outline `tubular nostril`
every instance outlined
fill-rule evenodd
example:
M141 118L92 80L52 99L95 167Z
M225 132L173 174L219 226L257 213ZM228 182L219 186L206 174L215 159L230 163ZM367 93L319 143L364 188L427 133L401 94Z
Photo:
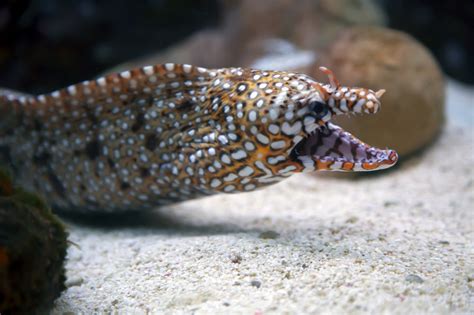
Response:
M381 89L376 92L375 93L375 94L377 98L378 99L379 99L385 94L386 90L385 89Z

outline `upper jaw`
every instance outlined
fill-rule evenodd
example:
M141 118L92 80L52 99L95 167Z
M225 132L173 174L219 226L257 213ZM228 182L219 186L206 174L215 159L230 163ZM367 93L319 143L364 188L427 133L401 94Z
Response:
M333 123L328 122L323 125L319 125L308 132L305 137L294 146L291 152L291 157L307 166L311 166L317 170L344 171L371 171L385 169L395 165L398 159L397 153L393 150L386 149L386 150L379 149L366 144L348 132Z
M339 89L328 94L327 102L331 110L334 115L349 114L374 114L378 112L381 106L380 97L386 92L383 90L374 91L369 89L353 88L341 87Z

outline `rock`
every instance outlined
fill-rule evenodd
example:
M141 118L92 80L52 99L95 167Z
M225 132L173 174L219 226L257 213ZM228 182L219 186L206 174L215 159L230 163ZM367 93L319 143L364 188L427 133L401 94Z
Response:
M405 280L408 282L415 283L423 283L424 281L420 276L413 274L409 274L411 275L406 276Z
M69 287L80 286L84 283L84 279L81 277L75 276L77 277L73 277L66 280L65 285L65 286L69 288Z
M223 5L223 21L220 33L221 49L217 50L221 55L214 59L214 67L238 66L249 67L259 58L274 53L274 50L268 51L269 41L285 41L291 43L300 49L312 51L318 50L327 45L339 31L350 25L386 25L386 17L374 0L299 0L297 4L291 0L262 0L258 1L248 0L222 0ZM209 56L214 51L212 45L210 49L194 50L196 54L203 54ZM298 58L308 58L307 53L302 56L294 56ZM278 67L273 69L282 70Z
M230 261L233 263L238 264L242 262L242 256L240 254L236 253L231 253L230 257Z
M315 49L323 47L332 39L337 32L349 25L384 25L386 20L384 13L377 5L375 1L369 0L300 0L296 3L292 0L262 0L258 1L250 0L225 0L224 5L225 17L223 31L229 40L229 44L234 46L232 50L237 60L239 55L244 54L249 50L245 49L254 43L269 38L279 38L287 40L304 49Z
M382 99L382 109L375 115L366 115L355 117L337 117L334 121L345 129L371 145L395 149L402 158L424 147L434 140L441 130L444 120L445 91L443 76L439 67L433 57L426 48L410 36L402 32L376 27L357 27L343 31L324 52L316 65L312 67L312 76L322 81L328 81L317 69L318 65L323 65L332 70L343 85L366 87L376 90L383 88L387 90Z
M280 235L279 233L271 230L267 231L265 231L259 234L259 238L264 239L275 239L279 237Z
M19 188L13 186L10 178L4 170L0 168L0 314L44 314L52 306L54 301L65 288L64 264L67 247L67 233L61 223L40 198Z

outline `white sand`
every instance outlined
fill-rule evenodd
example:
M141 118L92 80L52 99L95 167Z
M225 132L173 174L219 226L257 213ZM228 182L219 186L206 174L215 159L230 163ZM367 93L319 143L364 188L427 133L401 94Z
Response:
M435 314L474 312L474 171L474 91L450 82L448 90L448 122L442 136L430 149L391 172L351 180L318 175L298 175L272 187L252 193L216 196L163 209L115 226L91 227L70 224L70 239L81 247L70 246L67 266L68 288L57 302L53 314L104 312L133 313L260 314L339 314L343 313L402 314L426 313ZM259 233L271 230L280 234L276 239L262 239Z

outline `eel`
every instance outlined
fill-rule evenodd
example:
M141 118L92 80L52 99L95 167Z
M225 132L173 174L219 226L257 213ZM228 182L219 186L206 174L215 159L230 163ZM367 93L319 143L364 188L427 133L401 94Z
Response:
M26 188L40 193L53 208L66 211L93 212L114 212L151 209L158 206L219 193L248 192L280 181L295 173L319 170L338 171L369 171L385 169L394 165L399 158L394 150L376 148L366 144L330 121L334 115L376 113L381 105L380 99L384 91L342 86L328 68L319 68L329 77L329 83L321 83L304 74L240 68L208 69L191 65L169 63L143 67L104 76L43 95L33 96L4 92L0 96L0 149L13 170L17 181Z

